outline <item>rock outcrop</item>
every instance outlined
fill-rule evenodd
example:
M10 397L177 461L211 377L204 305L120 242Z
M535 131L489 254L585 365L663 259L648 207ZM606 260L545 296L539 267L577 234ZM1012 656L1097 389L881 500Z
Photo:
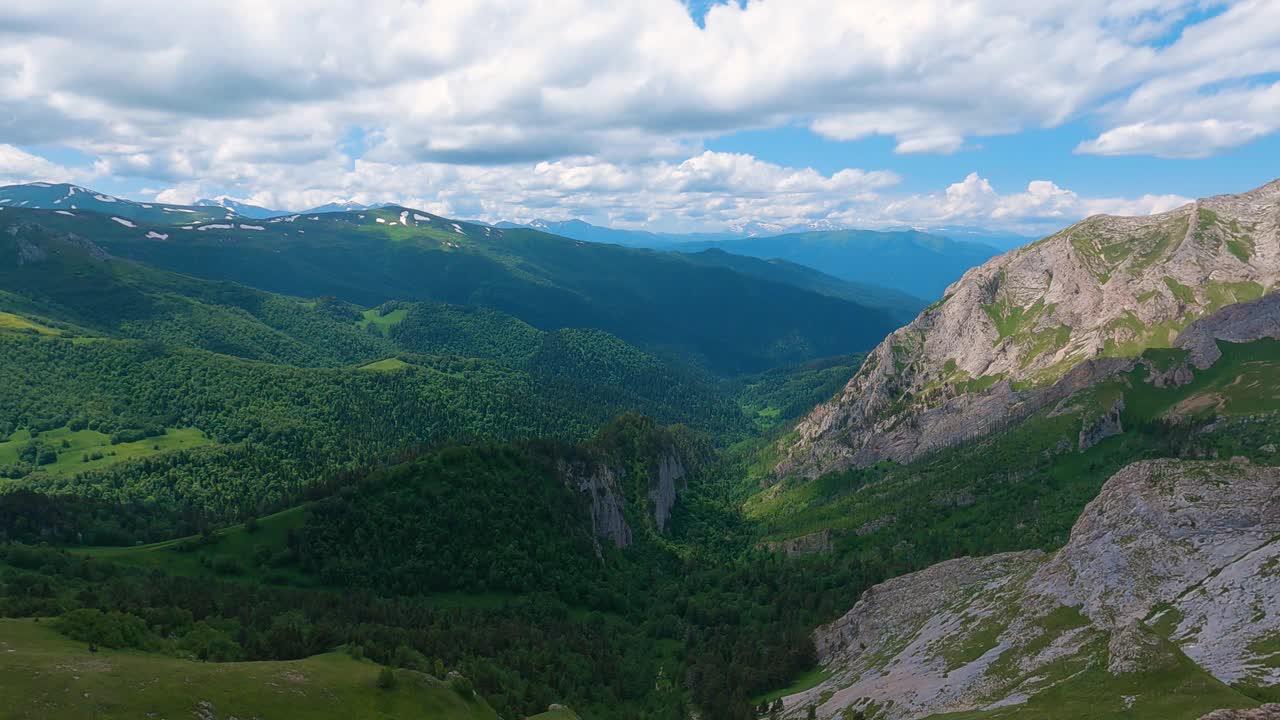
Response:
M1043 390L1067 383L1090 382L1148 347L1167 347L1189 323L1227 305L1258 299L1280 281L1280 186L1279 180L1243 195L1208 198L1164 214L1138 218L1097 216L971 270L949 288L943 298L881 343L840 393L804 418L775 472L810 477L852 466L867 466L885 458L907 463L925 453L992 432L1070 393Z
M1200 720L1280 720L1280 704L1268 704L1259 708L1238 710L1218 710L1203 716Z
M594 533L597 538L610 542L614 547L623 548L630 546L634 538L633 528L628 521L627 464L603 456L590 460L560 461L559 474L569 487L581 493L587 501ZM688 471L679 451L672 445L662 449L651 463L652 468L643 485L649 489L643 497L630 498L637 508L632 518L643 517L635 513L648 512L648 518L659 533L665 532L673 508L680 492L688 487ZM640 506L646 504L648 509L641 511Z
M652 504L653 520L659 532L665 532L668 521L679 492L687 488L686 468L677 452L672 448L663 453L659 460L648 497Z
M1188 351L1188 361L1197 368L1204 369L1209 367L1221 357L1218 341L1241 343L1266 338L1280 340L1280 294L1270 294L1258 300L1226 307L1211 315L1192 323L1179 334L1175 345Z
M953 560L872 587L844 617L815 631L814 643L830 678L812 689L784 699L789 715L798 716L812 703L822 718L839 717L847 709L878 708L876 717L890 720L1017 705L1089 668L1102 669L1114 676L1178 671L1183 655L1219 681L1267 686L1280 685L1280 669L1274 644L1280 640L1280 470L1247 463L1163 460L1135 463L1114 475L1076 523L1066 546L1052 555L1030 552ZM1156 700L1139 694L1115 700L1127 707Z
M586 496L589 506L593 531L596 537L611 542L617 549L630 546L633 539L632 530L626 519L624 509L624 498L618 482L617 474L612 468L600 463L561 463L560 475L570 487Z

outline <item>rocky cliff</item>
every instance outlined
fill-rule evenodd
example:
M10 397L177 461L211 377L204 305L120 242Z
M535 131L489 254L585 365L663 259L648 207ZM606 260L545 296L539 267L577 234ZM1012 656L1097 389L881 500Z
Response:
M581 493L588 502L593 530L597 538L610 542L614 547L625 548L633 543L633 530L628 520L627 476L630 468L636 467L636 463L627 463L621 458L604 456L588 460L560 461L559 474L569 487ZM688 470L679 450L673 446L665 446L652 458L641 458L638 465L652 467L639 485L647 490L642 497L631 498L630 502L645 506L646 520L660 533L665 532L673 508L680 492L687 488Z
M631 545L633 537L631 528L626 519L624 508L624 499L615 470L602 463L584 462L570 463L562 462L559 469L561 476L569 487L578 491L586 498L589 506L593 531L596 537L611 543L617 548L624 548Z
M845 616L813 633L820 660L831 676L817 687L785 699L788 714L798 716L813 704L820 718L840 717L860 711L884 720L925 717L936 713L1026 707L1034 711L1042 693L1084 682L1099 713L1182 708L1166 716L1195 718L1215 707L1248 707L1254 703L1222 683L1238 683L1263 687L1280 685L1280 468L1245 463L1161 460L1136 463L1114 475L1076 523L1066 546L1050 556L1037 551L951 561L871 587ZM1222 702L1194 711L1197 702Z
M1138 218L1097 216L971 270L949 288L943 298L879 345L838 396L812 411L797 427L797 438L786 447L776 473L809 476L888 459L906 463L928 452L997 430L1091 382L1149 347L1169 347L1189 323L1230 305L1262 298L1280 281L1280 184L1280 180L1245 194L1208 198L1164 214Z

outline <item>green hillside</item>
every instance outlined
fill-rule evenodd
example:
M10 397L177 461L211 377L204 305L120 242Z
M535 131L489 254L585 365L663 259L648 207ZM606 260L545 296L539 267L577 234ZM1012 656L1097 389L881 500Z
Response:
M575 241L526 229L500 229L461 223L403 208L390 207L356 213L335 213L279 218L256 225L231 222L202 222L173 227L125 226L87 212L71 217L47 211L19 210L0 218L7 224L20 222L89 239L111 254L205 279L235 281L273 292L302 297L333 296L368 308L392 300L431 300L496 309L544 330L590 327L603 330L648 350L685 357L723 374L757 371L780 364L869 349L898 324L886 312L790 285L762 280L721 267L710 267L680 255ZM165 240L148 237L147 233L166 234Z
M50 621L0 619L0 694L6 698L0 717L18 719L38 718L101 719L152 717L281 717L334 720L356 717L392 720L495 720L498 715L479 697L465 698L447 683L422 673L397 669L392 687L379 687L379 665L335 652L292 661L212 663L134 650L94 649L57 633Z

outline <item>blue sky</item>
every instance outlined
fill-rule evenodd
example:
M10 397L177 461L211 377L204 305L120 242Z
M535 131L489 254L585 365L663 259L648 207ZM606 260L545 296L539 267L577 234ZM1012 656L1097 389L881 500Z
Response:
M1167 210L1194 197L1245 190L1280 177L1280 4L1263 0L1100 0L1012 5L1001 0L849 0L615 0L423 2L324 0L308 3L194 0L176 9L158 0L76 2L73 23L60 2L13 0L0 10L0 67L14 69L0 79L0 181L68 180L124 196L180 202L221 195L292 210L336 199L401 202L450 216L488 220L581 217L596 223L663 230L709 230L746 224L934 227L962 225L1039 235L1095 212L1142 214Z

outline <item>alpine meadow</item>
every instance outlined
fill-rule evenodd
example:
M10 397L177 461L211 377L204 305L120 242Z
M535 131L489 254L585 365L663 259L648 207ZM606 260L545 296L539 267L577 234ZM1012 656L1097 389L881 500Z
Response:
M1263 0L1084 0L1036 5L986 0L315 1L12 0L0 19L0 720L165 718L291 720L1268 720L1280 717L1280 54L1280 3Z

